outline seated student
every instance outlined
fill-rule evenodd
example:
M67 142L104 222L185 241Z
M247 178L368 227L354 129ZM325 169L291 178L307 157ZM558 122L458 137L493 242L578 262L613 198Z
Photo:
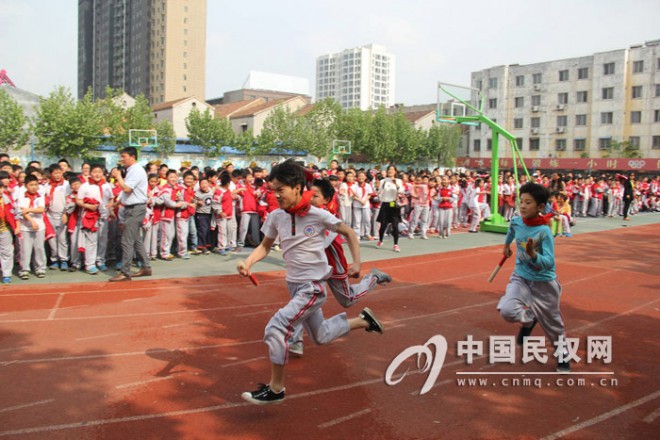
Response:
M39 278L43 278L46 274L46 257L45 250L46 228L46 219L45 221L46 202L45 197L39 193L39 184L38 179L35 175L26 176L25 185L25 192L17 201L17 208L21 215L20 225L19 242L21 251L19 278L25 280L29 279L30 265L34 253L35 275Z
M13 235L17 230L17 226L14 214L13 202L10 195L5 191L8 190L6 183L9 179L5 172L0 172L0 267L2 271L2 284L10 284L14 262L14 254Z
M341 236L335 232L326 231L325 245L325 253L328 263L332 268L332 273L327 283L339 304L346 308L350 307L356 303L364 296L373 290L377 285L389 283L392 279L388 274L375 268L369 273L365 275L359 283L350 285L348 277L348 264L343 250ZM333 202L335 191L331 183L325 179L315 179L312 184L312 190L313 194L310 201L311 205L328 211L336 215L336 213L328 209L328 205ZM302 325L297 325L289 342L289 353L299 356L303 355L303 330Z

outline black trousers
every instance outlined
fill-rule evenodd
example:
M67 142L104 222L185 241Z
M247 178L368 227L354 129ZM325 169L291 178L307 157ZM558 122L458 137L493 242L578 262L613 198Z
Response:
M211 238L211 219L212 214L207 214L197 213L195 216L195 223L197 228L198 248L203 249L212 247Z

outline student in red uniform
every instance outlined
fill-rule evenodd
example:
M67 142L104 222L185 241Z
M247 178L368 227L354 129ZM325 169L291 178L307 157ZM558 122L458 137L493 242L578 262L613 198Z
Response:
M161 189L158 187L159 179L157 174L148 174L148 182L149 188L147 194L146 213L142 228L144 232L144 245L147 256L151 261L156 260L158 253L158 235L160 224L161 210L158 196Z
M230 222L235 222L234 213L234 209L232 193L230 189L231 180L231 176L226 170L220 174L220 185L218 189L214 194L212 208L215 215L215 222L217 230L218 244L218 254L227 256L229 245Z
M196 183L196 179L194 175L191 171L185 171L183 177L183 186L179 185L179 189L181 196L181 206L176 210L175 219L178 248L178 256L185 260L190 259L187 246L190 229L190 220L194 217L195 209L193 200L195 196L195 192L194 188Z
M375 268L370 273L365 275L359 283L350 285L348 271L348 264L343 250L341 236L334 232L326 231L326 237L324 243L326 256L328 263L332 268L332 274L327 281L328 286L339 303L346 308L350 307L371 291L378 285L391 282L391 277L386 273ZM328 179L315 179L312 184L312 190L313 194L310 201L311 205L325 210L336 216L336 212L329 211L328 206L333 200L335 191ZM289 353L299 356L303 355L303 338L302 325L297 325L289 341Z
M17 226L14 214L13 204L9 194L5 192L8 188L4 184L9 181L9 176L5 176L6 172L2 171L0 175L0 266L2 273L2 284L11 284L12 271L14 264L14 257L13 234L17 232Z
M176 231L176 223L175 219L178 210L183 207L184 203L183 198L183 188L178 185L178 176L176 170L168 170L166 173L166 183L161 189L158 202L162 205L161 223L161 258L166 261L171 261L175 258L171 253L172 244L174 240Z

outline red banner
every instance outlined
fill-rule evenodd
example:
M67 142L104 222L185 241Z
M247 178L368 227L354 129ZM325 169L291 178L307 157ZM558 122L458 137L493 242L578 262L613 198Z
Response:
M599 158L595 159L587 158L549 158L533 159L527 158L523 160L528 169L535 169L550 170L554 169L563 170L579 170L584 171L588 170L631 171L660 171L660 159L654 158ZM461 157L456 159L456 166L473 169L490 169L491 165L491 158L479 158ZM502 169L508 169L513 167L513 159L509 158L499 158L499 167Z

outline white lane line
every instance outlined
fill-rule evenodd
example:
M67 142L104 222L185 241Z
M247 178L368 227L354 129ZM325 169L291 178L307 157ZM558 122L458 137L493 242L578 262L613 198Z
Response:
M51 310L47 319L48 320L53 320L58 309L61 304L64 297L64 294L59 294L59 295L54 306Z
M618 415L624 412L660 397L660 390L610 411L576 425L554 433L541 439L542 440L555 440L563 437L567 435L602 422Z
M163 377L146 380L137 382L129 383L115 386L116 389L123 389L143 385L166 380L170 380L174 378L174 376L166 376L168 377Z
M228 310L276 305L282 305L281 301L276 302L261 304L250 304L238 306L219 307L215 308L197 309L178 310L159 312L150 312L129 314L111 315L82 316L80 317L64 317L56 319L57 322L67 321L86 320L111 319L124 318L129 318L149 316L167 315L172 314L180 314L202 312ZM49 319L39 318L35 318L32 319L0 320L0 324L7 323L19 323L40 322L49 321Z
M647 423L651 423L660 416L660 407L658 408L646 417L642 420Z
M271 313L274 311L270 310L263 310L259 311L245 314L236 315L236 317L243 317L255 315L267 313Z
M36 359L28 359L5 361L0 361L0 363L7 362L14 364L27 364L47 362L72 361L120 357L141 356L145 356L146 354L144 350L142 351L126 352L91 355L57 357ZM167 349L163 349L161 353L167 353L179 350L180 351L202 350L229 347L233 347L259 343L263 343L263 339L249 341L226 343L201 346L182 347Z
M634 312L645 308L659 301L660 299L655 300L651 301L640 306L628 310L608 317L601 320L590 323L571 329L571 333L575 332L579 332L617 318L621 316L627 315Z
M54 401L56 399L46 399L48 400L44 400L36 402L9 407L0 409L0 413L5 412L7 412L30 407L46 404Z
M192 325L202 323L207 321L198 320L196 321L181 323L166 325L162 326L161 328L165 329L168 328L172 328L176 327Z
M362 410L355 413L326 422L319 425L318 424L318 428L323 429L331 427L344 422L367 414L371 412L371 409L366 409Z
M1 348L0 353L11 351L14 351L26 348L31 347L31 345L25 345L23 346L14 347L2 349Z
M266 356L260 356L262 357L258 357L241 361L231 363L227 364L221 365L221 368L225 368L227 367L245 364L254 362L266 359Z
M120 335L123 333L117 332L119 333L114 333L99 335L87 337L80 338L76 338L75 341L82 341L96 339L104 338L114 336Z

